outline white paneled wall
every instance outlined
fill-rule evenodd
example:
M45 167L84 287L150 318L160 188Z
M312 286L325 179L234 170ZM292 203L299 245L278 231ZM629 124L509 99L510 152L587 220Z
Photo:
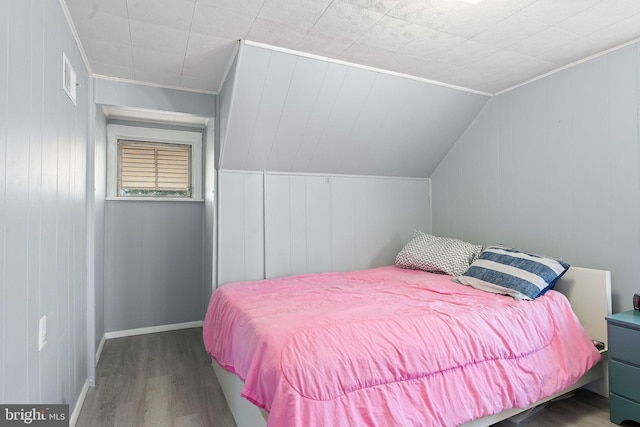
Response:
M7 0L0 2L0 135L0 400L3 404L22 403L69 403L73 409L87 376L87 350L86 253L86 192L89 77L58 1L44 0ZM78 74L77 104L72 103L62 88L62 57L64 51ZM39 352L38 345L39 318L47 318L47 343Z
M264 231L263 208L263 177L262 173L226 171L219 171L218 178L218 284L223 284L235 281L260 279L264 277Z
M633 292L639 292L640 260L640 75L640 46L633 45L529 84L494 98L441 163L432 177L433 195L433 229L436 234L455 236L479 243L488 244L499 242L524 249L561 257L577 266L612 270L613 312L631 308Z
M362 175L426 177L434 170L438 162L489 98L484 96L369 70L243 44L231 75L235 89L224 87L221 96L221 169L239 170Z
M313 273L327 271L346 271L392 264L397 253L410 238L415 228L430 231L430 208L429 181L424 179L269 173L264 174L233 171L221 171L219 177L219 284L240 280L249 280L303 273Z

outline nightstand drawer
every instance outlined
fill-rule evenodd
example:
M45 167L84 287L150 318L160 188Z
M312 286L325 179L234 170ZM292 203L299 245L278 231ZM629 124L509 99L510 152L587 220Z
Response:
M610 360L609 370L610 380L610 391L618 395L634 401L640 403L640 368L615 361Z
M609 400L610 408L610 420L616 424L620 424L626 420L632 420L640 423L640 404L611 393Z
M618 360L633 363L638 363L640 360L640 331L619 326L609 324L608 330L609 354L610 359Z

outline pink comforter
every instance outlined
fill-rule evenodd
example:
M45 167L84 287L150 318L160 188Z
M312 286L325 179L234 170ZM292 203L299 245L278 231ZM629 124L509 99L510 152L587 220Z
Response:
M236 373L244 382L243 396L269 412L268 426L454 426L513 407L525 407L572 384L601 358L576 318L564 296L552 290L534 301L520 301L453 283L448 276L389 267L363 271L307 275L225 285L213 293L204 325L204 338L207 351L226 370Z

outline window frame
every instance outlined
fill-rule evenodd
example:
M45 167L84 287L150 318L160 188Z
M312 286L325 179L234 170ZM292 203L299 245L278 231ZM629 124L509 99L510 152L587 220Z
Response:
M203 185L202 162L202 133L193 131L154 128L111 124L107 124L107 200L154 201L179 201L183 202L204 201L202 191ZM120 139L131 141L136 141L154 143L164 143L178 145L191 145L191 181L192 193L191 197L149 196L119 196L118 191L118 143Z

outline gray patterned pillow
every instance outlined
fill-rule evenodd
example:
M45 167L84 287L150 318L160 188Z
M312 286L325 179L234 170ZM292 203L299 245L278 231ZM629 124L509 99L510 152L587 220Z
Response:
M415 230L413 239L408 243L404 247L397 255L395 265L402 268L415 269L431 272L439 272L454 276L458 276L466 272L472 262L478 257L482 250L482 246L465 242L459 239L451 238L438 237Z

